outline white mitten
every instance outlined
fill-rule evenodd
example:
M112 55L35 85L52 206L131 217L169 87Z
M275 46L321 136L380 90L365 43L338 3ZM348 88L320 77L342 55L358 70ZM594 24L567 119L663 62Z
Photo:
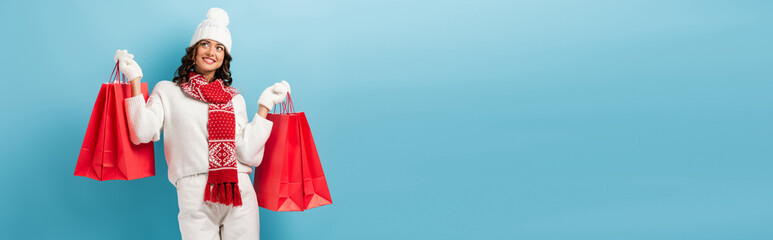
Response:
M264 90L258 100L258 104L266 107L270 111L272 111L274 105L280 103L284 101L288 93L290 93L290 87L289 83L283 80L279 83L276 83L269 87Z
M137 62L133 60L134 55L128 53L127 50L117 50L114 59L118 63L120 72L124 74L129 81L142 76L142 71Z

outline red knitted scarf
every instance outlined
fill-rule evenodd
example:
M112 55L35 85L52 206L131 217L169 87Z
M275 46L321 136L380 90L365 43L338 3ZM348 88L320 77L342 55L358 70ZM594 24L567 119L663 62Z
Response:
M204 76L191 71L189 75L189 82L181 84L182 90L189 95L208 104L208 150L209 170L207 183L204 194L204 200L225 205L241 206L242 202L238 185L237 169L235 151L235 118L233 105L231 100L238 92L235 88L224 86L222 80L218 79L208 84Z

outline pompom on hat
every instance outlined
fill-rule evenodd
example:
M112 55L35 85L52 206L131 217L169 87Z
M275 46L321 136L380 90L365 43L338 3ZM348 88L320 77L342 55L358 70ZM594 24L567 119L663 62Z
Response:
M229 23L229 18L225 10L218 8L212 8L207 11L206 18L199 24L191 40L189 47L195 45L199 41L203 39L211 39L219 42L223 44L229 53L232 51L231 44L232 46L230 30L227 27Z

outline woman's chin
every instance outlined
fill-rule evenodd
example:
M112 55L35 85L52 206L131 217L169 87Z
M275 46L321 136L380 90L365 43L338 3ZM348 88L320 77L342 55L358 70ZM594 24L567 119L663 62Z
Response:
M216 66L213 64L201 64L200 66L198 63L195 70L199 73L202 74L210 72L213 72L217 70L218 66Z

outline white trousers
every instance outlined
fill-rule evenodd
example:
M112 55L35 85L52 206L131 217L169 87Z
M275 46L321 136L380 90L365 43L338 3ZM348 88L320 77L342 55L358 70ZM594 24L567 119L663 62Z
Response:
M183 177L177 181L178 204L180 209L178 217L182 240L254 240L259 239L259 219L257 198L248 174L244 173L238 173L239 186L243 205L238 207L231 207L219 204L203 201L204 188L207 181L207 174L201 174Z

